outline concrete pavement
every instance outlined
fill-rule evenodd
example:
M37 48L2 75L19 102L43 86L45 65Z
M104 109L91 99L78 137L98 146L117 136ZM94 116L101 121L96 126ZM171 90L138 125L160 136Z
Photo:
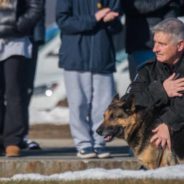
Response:
M16 158L8 158L4 156L0 155L0 177L9 177L21 173L38 173L46 175L68 171L82 170L89 168L100 168L98 167L109 169L117 168L128 169L138 169L140 166L136 159L129 153L129 149L126 143L122 140L116 140L107 144L107 148L111 153L112 157L107 159L97 159L99 158L91 159L81 159L76 157L76 151L72 140L69 132L65 131L68 130L67 124L64 128L63 126L56 127L48 125L42 125L42 127L31 129L30 134L31 139L38 142L42 148L42 150L34 150L30 151L26 150L22 150L21 156ZM49 135L47 132L48 128L53 130L52 135ZM58 137L57 135L63 135Z

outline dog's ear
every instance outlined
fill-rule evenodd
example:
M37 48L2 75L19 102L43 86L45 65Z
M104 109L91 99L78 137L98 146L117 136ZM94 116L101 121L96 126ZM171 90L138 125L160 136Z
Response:
M136 111L135 101L135 98L132 94L131 99L131 103L130 101L131 105L131 109L133 113L134 112Z
M117 107L122 108L122 107L125 102L126 101L122 100L123 99L119 97L119 94L115 95L115 96L112 101L112 105L116 106Z
M117 103L120 99L118 92L113 98L112 103Z
M123 108L125 111L126 112L129 114L130 114L134 113L136 109L135 104L135 97L132 95L127 95L126 97L124 96L123 98L125 102L123 105Z

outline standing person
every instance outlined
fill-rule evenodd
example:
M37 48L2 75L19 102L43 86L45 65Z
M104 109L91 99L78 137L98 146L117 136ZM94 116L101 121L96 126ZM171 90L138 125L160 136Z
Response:
M69 102L70 116L70 125L72 136L78 152L77 156L81 158L90 158L97 157L102 158L109 157L110 153L105 148L105 143L102 136L101 138L96 132L96 129L102 120L104 111L110 102L115 93L115 88L113 78L113 73L115 70L115 53L112 38L112 34L117 31L118 31L121 26L119 19L119 0L86 0L58 0L57 3L56 14L56 18L58 25L61 30L61 35L62 43L60 51L60 67L64 69L64 76L68 101Z
M36 68L38 56L38 51L40 46L44 44L45 40L45 0L41 0L43 1L43 7L42 16L40 20L37 23L33 30L33 32L30 38L32 45L32 56L28 62L24 62L24 84L23 82L25 93L25 97L24 101L25 105L25 110L27 114L27 132L23 140L21 148L32 149L40 149L40 145L36 142L28 138L29 128L29 107L31 99L33 92L34 87L34 83Z
M20 155L20 147L22 139L26 132L27 128L26 115L24 107L23 96L24 96L23 83L24 78L23 74L24 66L24 62L28 62L26 58L31 58L32 45L29 39L29 37L32 33L33 28L38 20L40 19L43 5L41 0L16 0L12 1L8 0L0 0L0 11L1 15L0 24L0 119L0 132L3 136L3 142L5 149L5 155L11 157Z
M184 14L184 0L180 0L180 5L181 3L179 16L182 16L183 18Z
M151 108L149 109L159 108L160 111L157 115L156 121L158 125L153 131L153 135L150 141L155 145L164 149L167 147L171 150L171 145L170 134L174 131L181 131L184 127L184 97L183 93L184 89L184 23L176 18L170 18L166 19L158 24L152 29L154 34L154 45L153 50L157 58L145 64L139 69L137 76L130 86L129 90L129 94L133 94L135 98L135 105L144 108Z
M148 60L154 58L155 56L152 50L153 43L152 40L152 35L150 29L155 25L161 21L167 18L172 17L177 17L179 12L180 4L178 0L136 0L123 0L121 1L125 16L125 47L128 54L128 59L130 79L133 80L137 72L138 66L142 64Z

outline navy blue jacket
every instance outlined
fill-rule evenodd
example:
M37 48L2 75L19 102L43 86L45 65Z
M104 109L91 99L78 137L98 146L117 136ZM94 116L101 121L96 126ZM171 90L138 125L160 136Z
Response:
M112 39L112 34L118 31L120 27L120 23L119 19L117 19L111 23L107 23L99 22L98 24L95 18L95 14L98 10L97 3L101 3L104 7L109 7L113 10L119 12L120 5L119 4L119 0L58 0L56 8L56 20L58 25L61 30L61 36L62 44L60 50L60 59L59 66L67 70L90 71L96 73L110 73L115 71L115 53L113 44Z

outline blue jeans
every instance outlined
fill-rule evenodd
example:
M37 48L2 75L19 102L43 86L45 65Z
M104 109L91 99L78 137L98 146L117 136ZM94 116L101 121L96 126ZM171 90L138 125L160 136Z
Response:
M136 51L131 53L131 54L128 55L129 71L131 81L133 81L137 73L137 70L139 66L149 60L154 58L155 56L155 55L152 50L139 50L141 51Z

